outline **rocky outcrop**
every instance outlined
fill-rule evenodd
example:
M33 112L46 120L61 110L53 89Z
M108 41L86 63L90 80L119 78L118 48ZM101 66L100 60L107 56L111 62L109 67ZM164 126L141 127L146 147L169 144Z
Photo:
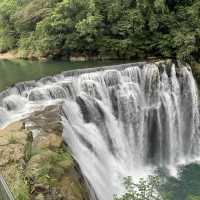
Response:
M0 130L0 172L4 177L8 183L14 196L18 200L85 200L89 199L88 191L76 163L73 159L68 148L64 143L61 136L62 130L62 126L60 122L60 111L59 106L50 106L45 109L45 111L37 112L33 113L30 117L22 121L14 123L3 130Z

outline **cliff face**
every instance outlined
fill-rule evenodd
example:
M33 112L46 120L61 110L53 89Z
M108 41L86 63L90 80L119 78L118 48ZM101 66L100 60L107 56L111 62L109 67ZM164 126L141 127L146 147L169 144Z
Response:
M0 172L8 183L9 186L16 200L70 200L89 200L89 195L84 180L79 171L76 163L71 156L67 147L63 142L61 135L62 131L62 125L60 124L59 113L59 106L53 106L45 109L45 111L37 112L27 119L12 124L0 131Z

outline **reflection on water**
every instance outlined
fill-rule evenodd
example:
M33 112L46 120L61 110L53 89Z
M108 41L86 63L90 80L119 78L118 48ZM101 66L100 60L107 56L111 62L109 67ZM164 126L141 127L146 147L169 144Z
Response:
M124 61L97 61L81 62L77 62L55 61L43 62L33 61L17 60L13 61L1 60L0 63L0 91L18 82L36 79L38 79L45 76L52 75L59 73L63 71L71 70L76 69L93 67L107 65L117 64L124 63Z

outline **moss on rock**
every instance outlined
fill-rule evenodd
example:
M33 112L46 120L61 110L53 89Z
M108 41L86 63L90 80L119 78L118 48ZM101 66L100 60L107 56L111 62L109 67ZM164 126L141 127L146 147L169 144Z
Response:
M79 171L77 171L77 165L67 148L64 144L61 136L62 134L62 127L60 127L58 107L50 107L43 111L35 113L29 118L23 121L12 124L3 130L0 130L0 170L3 176L6 180L16 200L85 200L89 199L88 192L83 179ZM33 121L34 127L27 127L25 123L31 124ZM39 130L39 133L35 137L33 133ZM51 125L49 126L45 123L44 118Z
M23 158L24 158L24 154L26 139L26 134L25 130L21 130L22 123L20 122L16 122L9 126L3 130L0 130L0 139L1 143L0 148L0 170L1 174L6 180L16 200L26 200L30 199L29 188L29 187L24 177L23 169L25 165Z

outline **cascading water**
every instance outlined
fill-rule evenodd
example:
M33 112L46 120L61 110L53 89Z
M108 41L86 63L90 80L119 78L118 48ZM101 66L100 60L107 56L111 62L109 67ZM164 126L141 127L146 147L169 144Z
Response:
M63 136L66 142L71 149L74 157L78 163L84 176L89 184L92 196L91 199L106 200L112 200L114 194L118 193L121 189L120 181L122 177L130 175L134 177L139 176L149 167L175 167L182 163L187 163L198 158L200 153L199 117L198 104L198 92L190 67L179 64L175 69L175 64L162 62L158 64L139 63L122 65L106 68L102 68L72 72L64 72L63 74L53 77L48 77L36 82L21 83L12 88L0 93L0 125L5 125L11 118L11 116L24 116L29 111L33 111L47 105L47 103L57 103L57 101L63 101L63 123L64 127Z

